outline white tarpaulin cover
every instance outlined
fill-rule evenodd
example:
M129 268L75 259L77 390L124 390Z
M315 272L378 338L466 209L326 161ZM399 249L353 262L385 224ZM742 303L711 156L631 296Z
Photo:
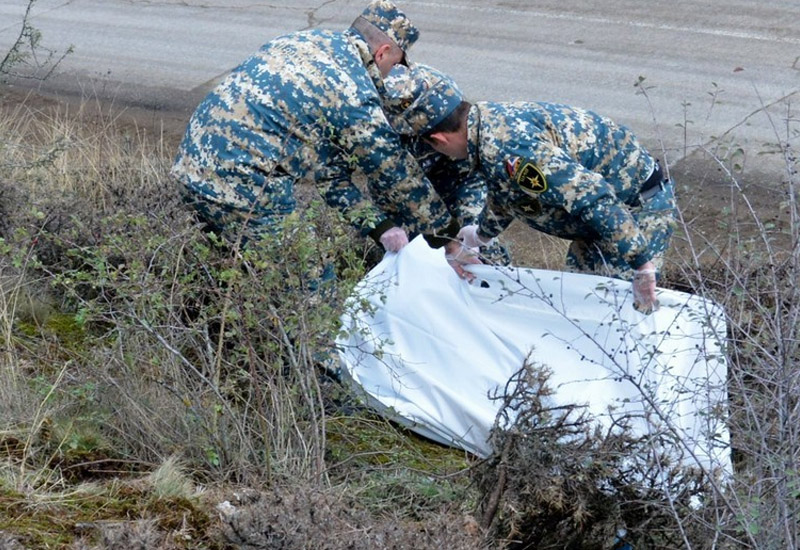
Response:
M444 258L444 251L431 249L419 236L400 252L387 254L359 285L343 319L345 334L338 341L345 379L364 391L369 404L385 415L434 440L486 457L491 451L487 439L502 402L489 398L501 391L526 360L551 368L555 404L585 404L598 421L608 425L621 414L637 416L637 427L643 435L672 425L681 438L681 456L704 466L729 470L728 434L724 424L726 364L722 347L725 336L725 317L719 306L691 294L658 289L661 308L649 317L633 310L630 283L598 276L512 267L472 266L478 280L470 284L458 278Z

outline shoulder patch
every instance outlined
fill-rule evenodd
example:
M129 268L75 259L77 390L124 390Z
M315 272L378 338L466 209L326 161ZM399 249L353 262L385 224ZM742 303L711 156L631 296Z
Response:
M547 190L547 184L545 176L537 166L531 160L526 159L518 161L520 165L515 171L515 173L512 177L522 190L529 194L536 195L543 193Z

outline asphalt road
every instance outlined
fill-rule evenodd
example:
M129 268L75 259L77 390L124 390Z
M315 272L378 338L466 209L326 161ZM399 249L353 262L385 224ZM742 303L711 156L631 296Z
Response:
M669 2L646 0L607 0L599 3L580 0L455 0L449 1L397 0L421 31L421 38L411 51L411 58L451 73L471 100L541 100L563 102L593 109L630 126L653 150L663 145L670 164L698 146L708 146L717 137L756 153L778 140L798 143L800 90L800 7L797 0L674 0ZM302 0L36 0L30 22L42 32L42 45L61 53L73 45L74 50L47 81L15 80L15 88L37 87L49 93L103 100L186 117L216 80L267 40L282 33L313 27L344 29L366 4L365 0L320 0L317 4ZM17 36L28 0L0 0L0 58ZM643 76L646 95L633 85ZM780 159L768 156L760 161L781 163Z

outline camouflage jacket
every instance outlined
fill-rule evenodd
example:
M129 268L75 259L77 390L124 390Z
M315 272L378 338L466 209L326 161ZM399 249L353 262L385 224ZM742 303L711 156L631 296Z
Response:
M486 199L486 184L481 174L472 170L467 161L455 160L437 152L420 138L412 136L402 136L403 141L422 168L424 173L431 183L437 194L445 204L449 212L462 226L476 223Z
M366 43L355 30L340 32L314 30L289 34L270 41L230 73L198 107L191 118L171 173L192 193L201 194L205 199L260 216L280 211L281 205L273 204L269 192L271 180L313 183L330 206L340 209L352 224L377 238L395 219L410 220L414 225L408 229L424 233L440 232L454 222L411 154L403 148L399 137L391 128L381 108L380 91L383 82ZM366 181L367 194L363 193L355 181Z
M488 188L487 204L479 217L479 232L485 236L495 237L506 228L514 218L519 218L535 229L566 239L598 240L614 243L620 257L636 268L650 260L649 245L628 208L636 204L640 187L653 172L655 161L629 130L593 112L563 105L547 103L497 103L481 102L473 106L469 115L468 145L471 165L486 177Z

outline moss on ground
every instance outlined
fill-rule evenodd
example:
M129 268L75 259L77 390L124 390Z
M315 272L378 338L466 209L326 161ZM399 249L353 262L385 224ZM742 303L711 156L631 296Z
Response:
M362 500L375 509L405 510L412 516L422 511L454 506L466 510L474 506L476 497L467 474L474 459L463 451L438 444L372 414L361 412L356 415L329 418L327 432L327 459L332 477L349 483Z
M63 550L72 549L79 539L96 545L103 536L104 528L109 525L140 520L151 520L164 538L169 537L171 541L169 548L181 549L198 548L214 549L221 548L212 516L209 512L211 506L200 499L176 498L156 498L147 490L117 480L101 485L79 486L71 490L45 494L38 491L33 498L12 489L0 487L0 533L13 536L27 548Z

